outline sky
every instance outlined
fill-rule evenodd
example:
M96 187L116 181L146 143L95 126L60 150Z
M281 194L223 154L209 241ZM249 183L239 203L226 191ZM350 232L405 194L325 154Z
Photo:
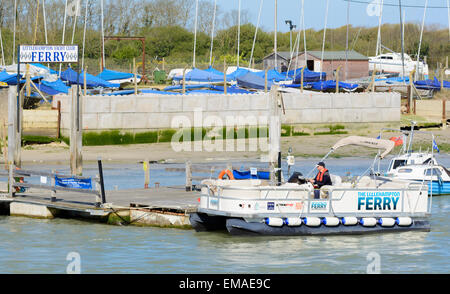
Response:
M378 17L375 15L369 16L373 10L367 11L369 7L378 7L368 5L372 2L376 3L382 0L350 0L350 24L354 26L362 26L369 27L378 26ZM278 0L278 22L277 20L278 31L285 32L289 31L288 25L285 24L285 20L292 20L295 25L299 28L301 9L301 0ZM326 6L327 0L304 0L305 4L305 24L306 28L313 28L320 31L324 27ZM428 0L428 6L425 23L428 25L432 24L436 24L444 28L449 27L447 4L448 0ZM347 6L348 2L345 0L329 0L329 11L327 24L327 28L336 28L347 24ZM423 19L425 0L401 0L403 6L422 6L418 8L414 7L404 7L406 22L413 22L421 24ZM275 0L264 0L261 19L261 25L263 29L270 31L274 31L274 6ZM384 0L383 15L383 23L399 23L399 13L398 0ZM241 8L246 9L249 13L250 21L256 25L261 0L241 0ZM217 3L221 9L226 11L238 9L239 0L217 0ZM433 7L443 7L441 8L431 8Z

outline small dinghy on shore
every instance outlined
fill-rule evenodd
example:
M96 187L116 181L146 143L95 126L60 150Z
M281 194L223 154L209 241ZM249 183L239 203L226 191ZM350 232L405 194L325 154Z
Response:
M383 153L378 152L373 163L367 171L368 175L363 174L354 181L346 182L337 176L333 176L333 185L323 186L320 190L320 199L314 199L314 186L297 173L286 183L278 185L268 180L255 179L237 180L208 179L202 182L200 202L197 213L189 215L191 224L196 231L226 230L232 235L262 235L285 236L354 234L409 231L430 231L429 217L431 210L429 201L427 185L423 183L404 181L376 176L373 169L377 160L380 160L394 148L395 143L388 140L352 136L341 140L333 147L326 157L338 148L348 145L354 145L385 149Z

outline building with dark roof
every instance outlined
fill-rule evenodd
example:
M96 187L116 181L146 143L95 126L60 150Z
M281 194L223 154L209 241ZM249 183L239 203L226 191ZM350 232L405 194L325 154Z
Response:
M285 63L288 66L290 61L291 61L290 70L291 69L300 68L305 66L310 70L316 72L325 72L327 79L335 79L335 73L339 66L341 66L340 73L340 80L354 79L369 76L369 58L355 51L351 50L352 51L324 51L323 56L323 64L321 67L322 57L322 51L306 51L306 58L304 52L299 52L299 55L293 56L292 61L290 59L290 52L278 52L277 62L278 64L277 70L281 70L281 63ZM275 55L272 53L264 58L264 67L273 68L275 64Z

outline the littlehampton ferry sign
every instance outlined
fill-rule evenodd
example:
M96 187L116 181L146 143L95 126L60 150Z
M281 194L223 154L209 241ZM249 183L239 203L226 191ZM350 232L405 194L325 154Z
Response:
M78 63L78 45L20 45L19 52L19 62L22 63Z

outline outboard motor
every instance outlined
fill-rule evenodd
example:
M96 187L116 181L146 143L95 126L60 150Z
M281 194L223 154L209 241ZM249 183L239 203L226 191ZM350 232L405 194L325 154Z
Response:
M290 178L289 178L288 182L291 183L298 183L300 185L305 184L307 181L303 175L302 173L298 172L294 172Z

